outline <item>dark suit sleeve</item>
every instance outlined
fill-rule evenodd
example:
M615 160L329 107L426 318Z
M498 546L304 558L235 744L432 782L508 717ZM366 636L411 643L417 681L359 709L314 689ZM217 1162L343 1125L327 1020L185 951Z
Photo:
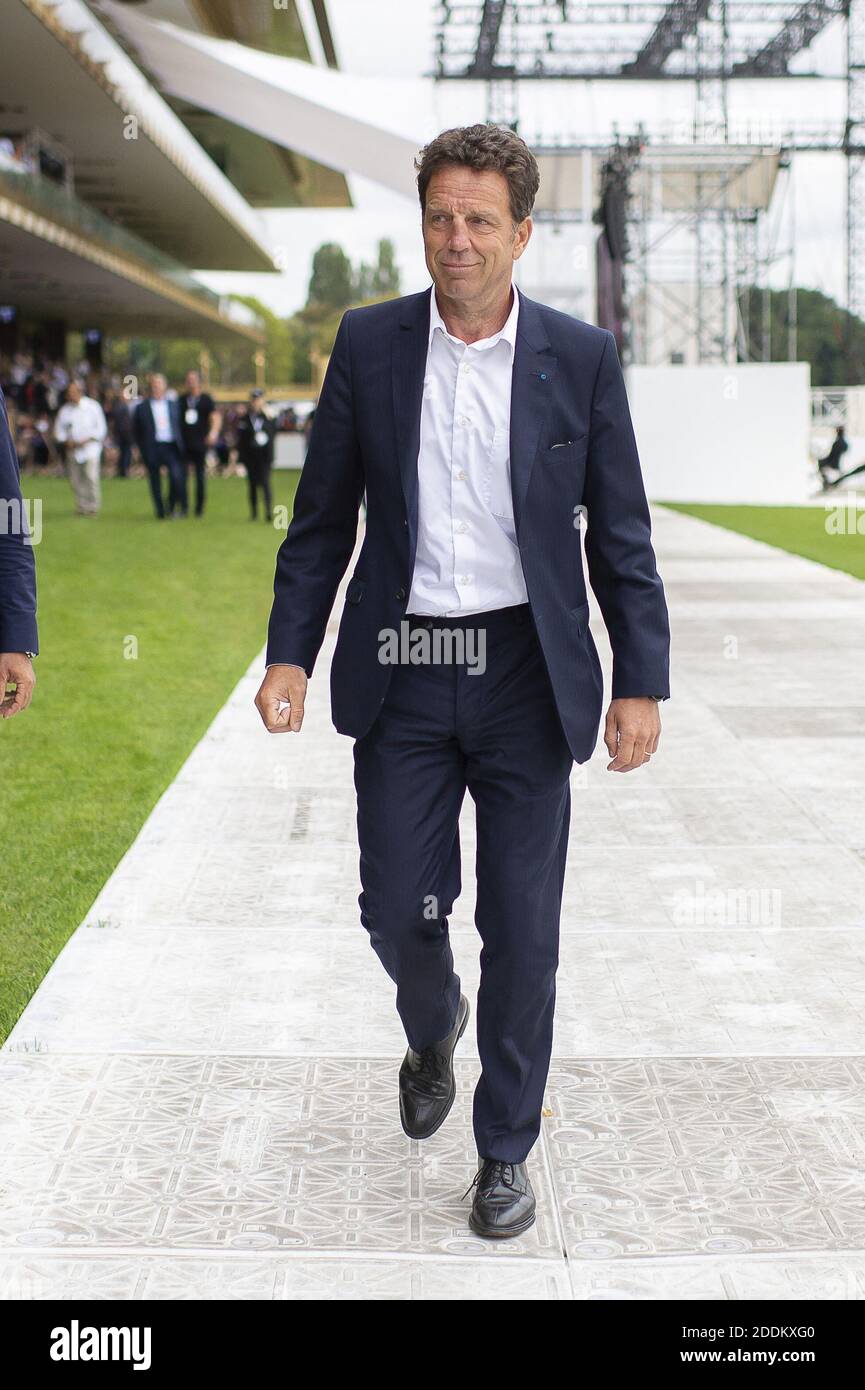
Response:
M175 444L182 456L185 457L186 453L186 445L183 434L181 413L178 399L173 399L169 401L169 416L172 426L172 432Z
M132 430L134 441L142 453L144 452L144 434L142 414L142 402L138 402L132 410Z
M277 555L273 605L268 630L266 664L287 663L301 666L311 675L337 591L356 543L359 504L365 487L362 461L354 420L350 335L350 310L341 319L323 383L308 443L308 450L297 489L292 519Z
M651 539L650 518L624 380L613 334L607 331L594 389L584 499L586 510L586 553L591 585L601 607L613 654L612 698L669 695L669 620L662 582L658 575Z
M30 534L22 499L18 462L11 436L4 396L0 390L0 523L0 652L38 652L35 563L32 545L26 539Z
M235 434L239 460L245 467L248 457L248 445L247 441L248 429L248 417L243 416L239 417L235 426Z

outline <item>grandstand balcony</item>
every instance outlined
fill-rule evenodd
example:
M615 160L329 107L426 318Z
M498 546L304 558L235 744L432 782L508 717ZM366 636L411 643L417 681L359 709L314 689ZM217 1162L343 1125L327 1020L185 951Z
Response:
M263 324L248 307L210 291L185 266L78 198L68 185L56 183L0 152L0 270L7 298L25 312L63 317L73 326L83 327L97 323L116 332L206 332L208 337L238 335L256 342L263 342Z

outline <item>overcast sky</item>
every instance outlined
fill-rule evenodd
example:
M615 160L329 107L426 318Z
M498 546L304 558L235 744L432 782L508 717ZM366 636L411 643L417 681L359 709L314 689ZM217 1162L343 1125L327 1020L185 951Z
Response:
M404 293L419 289L430 283L422 255L417 205L354 175L349 180L356 208L263 213L267 234L287 268L281 276L219 275L203 277L217 289L257 294L278 313L291 313L305 302L312 252L324 241L339 241L353 261L374 259L379 238L389 235L396 245ZM612 136L615 127L628 134L641 119L660 131L691 119L691 84L670 80L663 82L525 83L520 92L521 132L529 139L533 133ZM778 247L795 243L795 281L843 300L844 286L845 162L835 153L796 155L785 199L778 198L771 219ZM435 0L327 0L341 70L368 76L429 78L433 55ZM730 83L730 118L733 126L747 124L769 144L789 130L844 122L843 23L837 19L792 66L838 79ZM436 129L485 117L482 84L438 83L436 89ZM772 283L788 284L790 262L777 261Z

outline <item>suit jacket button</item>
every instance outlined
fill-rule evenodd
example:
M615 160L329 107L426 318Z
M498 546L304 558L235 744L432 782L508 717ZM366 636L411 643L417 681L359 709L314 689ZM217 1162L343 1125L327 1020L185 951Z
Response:
M396 591L396 599L401 602L406 598L406 592L404 588L401 588Z

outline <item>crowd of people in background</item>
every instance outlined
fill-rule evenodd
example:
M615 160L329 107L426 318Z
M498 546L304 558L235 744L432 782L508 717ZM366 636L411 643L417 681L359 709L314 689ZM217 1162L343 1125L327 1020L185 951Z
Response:
M0 384L6 398L13 437L22 469L63 469L68 476L79 516L97 516L101 507L101 481L104 474L123 479L142 473L148 478L154 514L159 520L205 515L208 473L215 471L226 475L241 470L246 473L251 520L259 516L259 498L265 521L272 520L271 474L277 433L302 433L308 440L314 409L301 420L292 404L276 412L267 406L261 389L251 391L247 400L217 405L194 368L187 372L182 389L173 391L163 373L149 373L141 396L126 397L120 375L83 361L71 364L20 353L0 359Z

